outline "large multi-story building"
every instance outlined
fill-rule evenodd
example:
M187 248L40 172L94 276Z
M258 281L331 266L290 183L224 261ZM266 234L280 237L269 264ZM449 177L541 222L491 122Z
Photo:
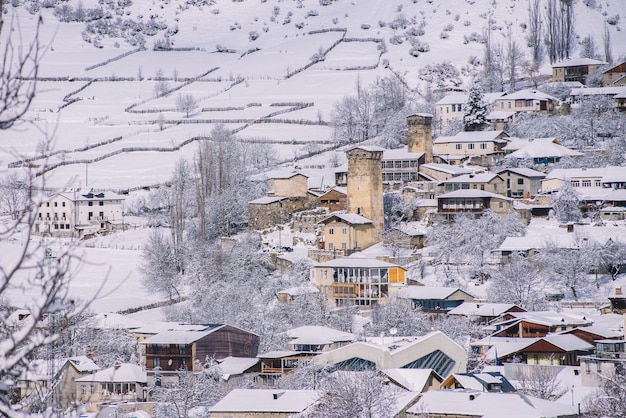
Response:
M34 234L72 237L70 236L82 237L88 234L110 231L123 227L124 220L123 209L123 196L110 192L83 192L79 190L75 191L57 193L39 205L37 217L34 222L33 229Z

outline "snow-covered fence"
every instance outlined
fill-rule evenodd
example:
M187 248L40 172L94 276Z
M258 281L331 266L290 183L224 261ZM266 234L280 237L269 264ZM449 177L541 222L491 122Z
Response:
M138 48L130 51L128 51L115 57L113 57L100 63L95 64L87 67L83 70L87 71L90 71L96 68L104 66L109 64L110 63L124 58L135 53L140 52L146 50L146 48L142 47Z

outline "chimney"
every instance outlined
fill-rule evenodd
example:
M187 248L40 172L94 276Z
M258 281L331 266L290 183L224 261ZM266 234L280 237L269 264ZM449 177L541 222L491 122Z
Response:
M285 392L284 391L282 392L276 392L272 394L274 400L276 400L280 398Z

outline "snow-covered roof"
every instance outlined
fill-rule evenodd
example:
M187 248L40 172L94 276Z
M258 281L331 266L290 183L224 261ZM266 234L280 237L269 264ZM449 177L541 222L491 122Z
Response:
M222 324L190 324L174 322L158 321L154 321L146 324L140 328L132 330L135 334L156 334L167 331L202 331L220 326Z
M398 296L399 298L410 299L419 299L423 300L428 299L445 299L458 291L462 292L470 296L470 294L459 288L451 287L423 286L407 286L399 291Z
M477 316L487 316L496 317L517 306L513 304L501 303L495 303L465 302L454 308L447 313L450 315Z
M286 171L278 171L272 172L271 177L270 175L269 179L289 179L298 175L303 176L308 179L308 176L300 172L296 171L290 171L284 170Z
M100 313L95 315L95 322L94 327L98 329L137 329L145 325L143 322L134 319L127 316L116 313Z
M442 181L442 183L451 183L468 182L483 183L487 183L491 181L495 178L499 176L497 173L489 172L480 172L482 173L469 174L465 174L461 175Z
M244 372L260 362L260 359L255 357L254 358L244 357L234 357L230 356L218 361L219 365L222 372L223 377L227 379L232 375L239 375L244 373Z
M140 342L142 344L190 344L212 333L223 325L208 330L198 331L178 331L180 330L165 331L152 336Z
M322 263L316 264L316 267L349 267L360 268L381 268L402 267L395 264L390 263L386 262L373 258L344 257L335 259Z
M132 364L124 363L102 370L91 375L76 379L76 382L129 382L144 383L147 381L146 376L146 372L141 366Z
M523 147L507 155L505 158L520 158L518 159L531 158L557 157L574 156L582 156L583 153L573 150L572 150L554 142L555 138L536 138Z
M517 174L521 176L527 177L530 178L545 178L546 176L547 175L539 171L528 168L520 167L518 168L506 168L499 171L497 172L500 174L508 171L509 172Z
M470 142L482 142L493 141L497 140L499 136L503 134L504 131L500 130L494 131L462 131L453 136L441 136L436 138L432 143L447 143Z
M592 96L599 95L614 96L618 94L626 94L626 87L622 86L611 86L607 87L600 87L584 88L572 89L569 96Z
M300 413L316 402L320 398L320 393L315 390L297 390L275 389L234 389L212 407L210 408L211 412L232 413L242 412L257 413Z
M383 148L378 146L370 145L356 145L345 151L349 152L356 149L359 149L370 152L383 152L386 150Z
M383 155L383 160L400 160L419 159L425 154L421 152L409 152L407 146L395 149L385 149Z
M502 195L490 192L474 189L460 189L451 192L439 195L438 198L444 198L442 199L453 198L478 198L476 197L485 198L495 198L503 200L513 201L513 199Z
M319 289L317 287L310 285L305 285L307 286L302 286L292 287L276 292L279 294L287 294L293 296L297 296L301 295L319 293Z
M74 357L67 358L66 362L70 363L77 371L82 372L89 372L96 371L101 368L95 364L92 359L85 356L76 356Z
M506 120L512 118L518 112L510 111L492 111L486 116L486 120L490 121L497 120Z
M464 174L473 172L477 168L471 168L454 165L433 163L428 163L420 166L423 168L427 168L435 171L439 171L445 173L456 175Z
M276 350L268 352L261 354L260 354L256 357L260 358L275 359L289 357L299 356L303 354L307 354L308 353L302 351L286 350Z
M553 335L548 335L542 338L546 341L560 348L565 351L571 352L572 351L586 351L594 349L593 345L588 343L580 338L570 334L557 334Z
M429 368L424 369L395 368L391 369L383 369L382 372L388 377L407 390L415 392L422 392L428 383L430 378L433 374L441 379L434 370Z
M591 326L578 327L574 329L560 332L560 334L569 334L577 330L588 333L597 335L603 338L611 339L625 336L623 332L616 331L604 326L600 325L589 325Z
M605 62L594 59L588 58L575 58L567 60L556 62L552 64L552 68L557 68L577 66L596 65L603 65L607 63Z
M321 339L328 340L331 342L342 342L353 341L356 339L355 335L350 333L323 326L308 325L290 329L284 333L291 339Z
M561 404L533 397L516 392L501 393L497 392L487 392L471 390L451 390L438 390L425 392L416 404L407 409L407 412L418 415L425 411L432 414L489 418L555 418L563 416L577 416L577 407L571 405Z
M459 104L465 104L468 100L469 94L465 93L453 93L445 96L434 104L438 105ZM500 92L490 92L486 93L483 93L483 97L484 101L490 104L494 102L497 98L501 97L504 93Z
M506 93L495 101L504 100L547 100L556 102L560 102L557 98L537 90L530 90L524 89L514 92L510 93Z
M325 224L332 221L335 217L351 225L358 225L371 224L372 222L371 220L363 216L353 213L349 213L335 212L328 217L319 222Z
M283 197L277 196L273 197L267 196L266 197L262 197L249 202L249 204L253 204L266 205L278 202L284 200L288 199L287 197Z
M118 200L125 200L125 197L110 191L100 191L96 192L92 191L74 191L62 192L58 194L72 201L95 201Z

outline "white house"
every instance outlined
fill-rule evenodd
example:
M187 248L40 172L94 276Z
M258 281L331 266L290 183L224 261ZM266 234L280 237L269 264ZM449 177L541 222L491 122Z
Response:
M33 226L35 234L61 236L76 236L80 237L98 232L112 231L118 228L123 228L124 219L123 210L123 197L110 191L104 192L86 192L77 190L75 191L57 193L39 205L38 213Z

